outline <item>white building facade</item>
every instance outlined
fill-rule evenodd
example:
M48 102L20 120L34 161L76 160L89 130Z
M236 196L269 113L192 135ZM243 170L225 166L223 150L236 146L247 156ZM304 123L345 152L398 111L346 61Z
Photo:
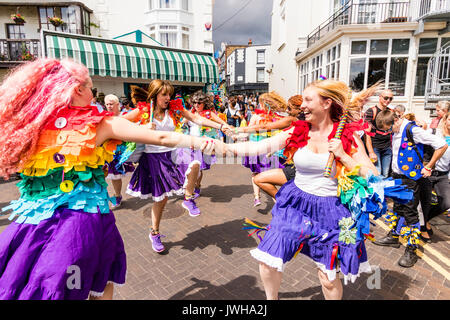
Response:
M342 2L334 1L324 1L323 8L327 8L333 12L326 20L313 19L317 21L324 21L320 25L316 23L305 26L306 39L298 44L296 53L292 56L293 48L289 53L290 58L283 61L279 69L280 77L284 75L289 80L287 85L277 77L271 76L270 89L278 90L287 96L302 92L307 84L318 79L321 75L346 82L355 91L363 90L380 80L384 80L384 86L394 91L395 96L393 104L404 104L408 112L412 112L422 119L428 118L430 114L424 106L426 102L434 102L426 97L428 63L438 52L445 49L450 43L449 20L450 0L422 0L400 1L355 0ZM276 8L283 8L287 12L299 13L292 9L299 2L294 0L285 0L281 2L274 0L273 29L280 19L275 13ZM280 61L282 53L273 49L272 61ZM434 99L446 98L442 90ZM448 65L441 64L441 72L448 70ZM272 35L280 34L279 30L273 30ZM300 21L302 17L297 16L293 21ZM309 12L313 17L316 13L314 10ZM287 69L296 71L291 71L284 73Z
M212 33L209 27L212 17L212 0L140 0L127 3L121 0L45 1L0 1L0 24L6 27L0 29L0 79L4 77L10 68L26 60L49 54L41 48L50 49L55 57L63 57L74 54L89 67L94 84L98 91L106 94L111 93L121 96L129 94L130 85L145 85L155 77L167 78L176 86L187 89L196 90L216 81L210 57L213 51ZM41 39L41 30L55 31L54 36L61 42L56 46ZM60 17L66 24L56 27L49 22L48 17ZM10 16L19 12L25 19L25 23L15 23ZM172 33L177 41L168 43ZM83 41L84 47L79 47L77 40ZM152 28L157 31L152 33Z
M239 94L262 93L268 91L269 79L269 67L271 66L270 53L271 45L251 45L244 48L237 48L228 56L226 65L227 93L232 94Z
M214 52L212 37L213 0L147 0L142 2L146 2L145 19L144 23L150 36L155 39L163 45L168 47L198 51L213 53Z

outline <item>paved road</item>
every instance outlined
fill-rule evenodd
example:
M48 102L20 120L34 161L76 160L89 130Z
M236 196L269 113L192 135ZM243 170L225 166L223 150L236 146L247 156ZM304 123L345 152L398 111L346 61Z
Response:
M118 227L123 237L126 249L128 269L126 284L115 290L114 299L180 300L185 299L208 300L245 300L264 299L265 295L258 271L258 263L249 255L249 250L257 246L259 240L241 228L245 217L263 225L270 222L270 210L273 204L267 197L263 197L263 205L253 209L253 191L250 183L251 173L241 165L215 165L205 173L202 195L197 202L202 211L201 217L192 218L183 211L180 198L170 199L163 215L161 231L166 237L162 239L167 249L165 254L158 254L152 251L148 237L151 201L131 198L126 194L123 206L115 211ZM419 253L422 257L413 268L407 269L398 266L396 262L403 253L404 247L398 249L379 247L367 241L367 249L371 265L379 268L379 274L364 274L354 283L344 287L344 299L378 299L401 300L417 299L442 300L450 299L450 252L449 221L442 216L435 220L435 242L424 246ZM323 299L314 263L304 256L300 255L287 265L280 292L280 299L294 300L298 299L311 300ZM7 205L9 201L18 197L18 192L14 182L0 184L0 207ZM372 231L375 237L385 236L386 224L377 222ZM6 216L0 216L0 233L10 223Z

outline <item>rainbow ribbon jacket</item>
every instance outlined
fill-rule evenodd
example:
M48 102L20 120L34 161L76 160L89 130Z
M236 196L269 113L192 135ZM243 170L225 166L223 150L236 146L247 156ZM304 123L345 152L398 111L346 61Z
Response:
M104 111L100 113L96 107L86 106L88 107L65 107L57 111L41 132L35 153L28 160L20 171L22 179L17 185L21 196L2 211L13 210L10 220L17 216L17 223L37 224L43 220L51 218L58 207L63 207L74 210L82 210L89 213L110 213L109 202L116 202L108 196L107 185L102 167L107 162L112 162L115 148L122 142L118 140L108 140L100 146L96 146L96 128L103 118L114 114Z

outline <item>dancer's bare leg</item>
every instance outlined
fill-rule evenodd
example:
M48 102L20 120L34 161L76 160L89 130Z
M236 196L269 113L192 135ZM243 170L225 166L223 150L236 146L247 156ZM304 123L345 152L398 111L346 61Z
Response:
M198 181L200 169L200 165L197 163L191 167L191 171L187 176L187 183L185 193L186 196L192 196L194 192L194 188L195 188Z
M117 179L119 180L111 180L112 182L112 184L115 194L116 197L120 197L122 192L122 179Z
M337 275L335 280L331 281L329 281L327 275L323 272L320 270L318 270L319 279L321 283L322 287L322 291L326 300L341 300L343 295L343 288L342 283L338 276L339 275Z
M253 179L254 183L262 190L268 194L274 199L278 190L275 186L281 186L287 182L286 177L282 169L273 169L257 174Z
M259 267L261 279L263 283L267 299L268 300L278 300L278 294L281 283L282 277L282 273L271 267L263 263L259 263Z
M256 184L254 180L254 179L257 174L255 173L253 173L252 176L252 183L254 195L255 199L260 199L260 188Z
M200 189L201 188L201 184L203 176L203 172L204 171L200 170L200 174L197 180L195 187L196 188Z
M168 197L165 197L164 200L163 200L159 202L155 202L152 207L151 213L152 221L152 229L155 231L159 231L159 228L162 215L165 206L168 200Z

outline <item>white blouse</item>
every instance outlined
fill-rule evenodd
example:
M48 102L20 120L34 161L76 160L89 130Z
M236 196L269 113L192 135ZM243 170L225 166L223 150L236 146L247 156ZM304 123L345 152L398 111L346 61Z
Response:
M325 168L329 157L329 153L314 153L305 146L305 147L298 149L294 155L293 159L296 169L296 173L294 182L297 187L303 191L318 196L337 196L337 190L338 184L337 179L324 177ZM336 167L334 163L333 166L331 176L333 178L336 174Z

